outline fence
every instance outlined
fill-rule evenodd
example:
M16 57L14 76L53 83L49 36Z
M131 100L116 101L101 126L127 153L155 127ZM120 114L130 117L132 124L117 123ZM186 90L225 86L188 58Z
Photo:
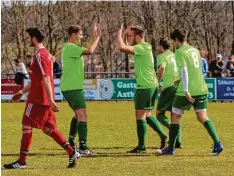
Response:
M94 79L86 79L84 82L84 92L86 100L133 100L136 86L136 82L134 78L96 78ZM205 78L209 90L208 99L211 101L221 100L222 101L234 101L234 78ZM1 88L2 88L1 95L1 100L11 100L12 95L23 87L15 84L13 79L7 76L3 76L1 80L2 83ZM60 79L54 79L55 87L55 100L59 101L63 101L64 99L60 89ZM104 73L108 76L112 74L119 77L119 73L115 73L111 72L112 73ZM24 84L25 86L29 80L25 79ZM22 97L22 100L26 100L27 95ZM127 74L124 72L120 74ZM85 74L90 74L89 72Z

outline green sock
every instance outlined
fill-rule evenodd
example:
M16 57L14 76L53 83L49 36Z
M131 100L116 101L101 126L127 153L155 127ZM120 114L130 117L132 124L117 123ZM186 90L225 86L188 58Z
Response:
M80 146L79 145L80 148L85 147L87 147L86 140L87 142L87 122L81 121L77 123L77 129L79 137L79 144Z
M175 147L175 142L177 137L179 133L180 124L172 124L170 125L169 136L169 147L170 149L174 149Z
M73 117L70 123L70 129L69 136L69 140L68 140L71 146L75 146L75 138L77 135L77 121L76 117Z
M219 138L219 137L216 130L214 125L212 121L210 120L206 120L208 121L205 121L203 125L204 125L209 134L213 140L214 143L218 143L220 141Z
M138 143L138 147L141 148L145 148L145 142L146 134L146 130L147 126L146 121L145 119L141 119L136 121L137 123L137 127Z
M153 116L150 116L146 118L147 122L147 125L148 123L150 127L156 132L157 132L160 137L161 140L168 138L167 137L159 123L157 119Z
M161 124L169 129L170 127L170 122L168 118L166 117L164 113L160 113L157 115L157 119Z

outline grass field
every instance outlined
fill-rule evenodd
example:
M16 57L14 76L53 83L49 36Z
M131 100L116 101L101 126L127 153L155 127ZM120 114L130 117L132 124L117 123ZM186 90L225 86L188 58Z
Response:
M212 142L210 138L202 125L197 122L193 111L186 112L182 120L182 131L183 149L178 149L175 156L155 156L155 147L159 145L160 141L158 136L153 130L148 127L147 134L147 153L139 155L126 154L126 151L136 146L137 142L136 131L136 125L134 115L133 102L88 102L89 129L88 132L88 143L91 150L97 154L93 157L84 157L79 160L76 168L72 169L66 169L68 159L66 154L55 142L38 130L34 129L33 134L33 144L31 148L27 163L27 170L6 170L2 168L2 175L11 175L24 176L31 175L36 176L43 175L50 176L65 175L70 176L77 175L81 176L85 175L90 176L96 175L100 176L104 175L112 176L116 175L121 176L127 175L131 176L142 175L140 176L154 175L158 175L162 176L167 175L197 175L201 176L206 175L228 176L234 175L234 114L233 112L234 104L229 103L215 104L209 104L209 116L215 124L225 148L222 154L217 157L210 156ZM15 161L18 157L21 134L21 118L25 103L2 103L2 132L1 165ZM70 120L73 114L66 103L59 103L61 110L57 115L57 119L58 127L67 138L68 134Z

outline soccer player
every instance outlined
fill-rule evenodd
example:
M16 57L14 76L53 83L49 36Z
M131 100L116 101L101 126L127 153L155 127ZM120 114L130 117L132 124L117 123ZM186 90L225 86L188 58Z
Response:
M212 155L218 155L223 151L223 147L220 140L213 123L207 116L207 112L206 112L208 101L207 97L208 91L202 72L202 65L199 52L197 49L191 46L186 42L187 38L186 30L180 29L175 29L171 35L171 37L174 41L177 48L179 48L175 52L176 59L179 69L182 81L180 82L177 90L176 95L173 101L172 110L172 118L169 133L169 146L161 150L157 150L157 153L161 155L173 155L175 148L175 142L179 132L180 124L180 119L184 111L185 110L189 110L193 105L198 121L203 124L209 134L213 140L214 144Z
M151 115L151 111L152 111L157 93L158 82L154 68L154 60L152 52L152 47L149 43L145 42L145 32L141 26L128 26L124 33L124 35L122 38L123 30L123 26L118 32L118 39L119 49L123 52L134 55L134 66L136 78L137 86L134 98L135 109L136 121L137 125L138 145L137 147L127 153L144 153L146 150L145 146L146 130L147 124L157 132L161 139L161 143L163 140L165 147L165 142L167 137L164 133L159 123L155 117ZM127 41L126 44L123 40L127 34Z
M62 70L63 70L60 84L61 90L69 105L75 114L71 121L70 125L69 140L70 144L75 148L75 138L78 131L79 139L79 148L78 150L80 154L92 155L92 151L88 149L87 144L87 119L86 104L83 90L84 78L84 64L83 55L92 55L94 51L98 44L101 34L101 27L99 23L97 26L95 24L93 37L88 47L87 48L79 46L83 37L82 27L78 25L73 25L68 28L68 36L69 34L68 42L64 44L62 51Z
M69 155L69 164L67 168L74 167L76 163L76 159L80 157L80 154L70 146L56 126L56 121L54 113L60 110L54 101L54 93L53 70L53 60L49 52L43 45L43 40L45 37L43 30L39 28L35 27L36 28L28 28L26 31L28 35L28 42L29 40L31 45L35 48L36 52L29 70L33 71L32 72L30 77L31 81L27 86L12 96L13 101L19 101L24 93L29 92L28 94L27 101L22 121L22 135L19 159L15 162L8 164L4 164L5 169L19 169L26 168L26 160L32 141L32 129L35 128L41 129L43 132L52 138L62 147L66 150Z
M158 72L157 76L159 83L162 80L163 85L161 89L161 93L158 101L156 114L157 118L158 121L163 125L169 129L170 128L170 124L169 120L165 115L166 110L171 112L172 107L172 103L176 92L177 87L175 84L178 82L179 78L179 73L174 54L171 50L173 46L171 39L167 37L161 39L159 43L160 47L163 52L163 53L157 56L157 64ZM175 147L176 148L182 148L181 140L179 135L176 142Z

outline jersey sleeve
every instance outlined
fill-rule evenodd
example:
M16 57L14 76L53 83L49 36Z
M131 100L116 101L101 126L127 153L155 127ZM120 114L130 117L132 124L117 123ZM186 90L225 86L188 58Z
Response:
M144 48L140 45L135 45L134 47L133 45L134 55L142 55L144 51Z
M164 69L166 66L166 61L165 60L162 56L158 56L157 59L157 67L162 66Z
M80 58L85 49L86 48L81 47L77 45L71 45L70 48L71 46L70 51L71 57L76 59Z
M185 57L184 54L178 51L175 52L176 62L179 68L186 67L187 67L187 65L185 61Z
M48 57L48 58L44 55L40 53L37 53L36 56L36 61L37 61L40 73L42 76L48 76L50 75L52 71L50 65L52 61L51 59L53 58Z

